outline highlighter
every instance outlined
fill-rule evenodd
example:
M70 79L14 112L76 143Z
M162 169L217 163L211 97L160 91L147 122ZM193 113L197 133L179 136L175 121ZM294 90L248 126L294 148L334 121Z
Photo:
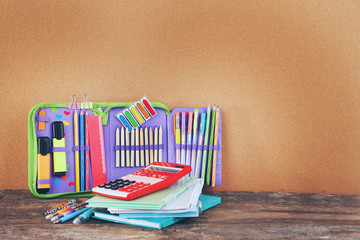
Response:
M37 140L38 145L37 172L37 191L40 193L45 193L49 191L50 187L50 139L47 137L39 137Z
M66 170L67 172L66 165L66 155L65 151L59 152L54 152L53 150L53 167L54 175L57 176L62 176L66 175ZM55 121L57 122L53 122L52 126L53 134L53 148L56 147L65 148L64 127L64 125L62 121Z

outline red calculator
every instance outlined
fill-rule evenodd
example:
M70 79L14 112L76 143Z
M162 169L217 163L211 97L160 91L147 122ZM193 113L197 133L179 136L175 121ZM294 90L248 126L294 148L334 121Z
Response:
M116 198L120 199L129 200L140 197L153 192L172 186L173 184L184 176L191 172L191 166L179 164L171 163L158 162L154 162L142 169L134 173L130 174L93 188L92 192L96 194L108 197Z

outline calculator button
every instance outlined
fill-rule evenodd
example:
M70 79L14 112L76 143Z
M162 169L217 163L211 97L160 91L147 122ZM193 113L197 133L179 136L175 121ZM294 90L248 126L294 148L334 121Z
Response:
M125 187L123 186L125 185L121 184L116 185L120 188Z
M97 186L100 188L104 188L105 184L103 184L101 185Z
M116 190L120 189L116 186L114 186L110 188L112 189L110 190Z
M130 184L132 184L136 182L137 181L130 181Z
M110 189L111 187L111 185L105 185L104 188L106 189Z
M123 185L127 185L126 186L131 184L128 182L124 182Z

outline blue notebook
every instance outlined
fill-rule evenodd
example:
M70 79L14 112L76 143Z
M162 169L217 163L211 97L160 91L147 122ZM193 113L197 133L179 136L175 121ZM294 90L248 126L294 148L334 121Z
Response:
M188 217L178 217L170 216L155 218L122 218L117 214L112 214L105 209L97 209L92 212L94 213L93 217L99 219L112 222L127 224L157 229L162 229ZM205 195L201 195L199 199L200 205L201 206L198 213L199 215L203 211L208 209L221 203L221 198L219 197Z

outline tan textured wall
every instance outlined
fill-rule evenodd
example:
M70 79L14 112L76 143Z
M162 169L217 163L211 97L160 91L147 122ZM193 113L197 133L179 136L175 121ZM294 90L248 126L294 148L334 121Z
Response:
M170 109L177 106L205 106L209 103L216 103L223 108L223 185L216 190L307 192L349 194L360 194L360 5L357 1L236 1L13 1L0 1L0 98L1 102L0 135L0 188L27 189L27 115L32 106L41 102L69 101L71 93L88 93L92 101L132 101L146 94L150 100L164 102Z

